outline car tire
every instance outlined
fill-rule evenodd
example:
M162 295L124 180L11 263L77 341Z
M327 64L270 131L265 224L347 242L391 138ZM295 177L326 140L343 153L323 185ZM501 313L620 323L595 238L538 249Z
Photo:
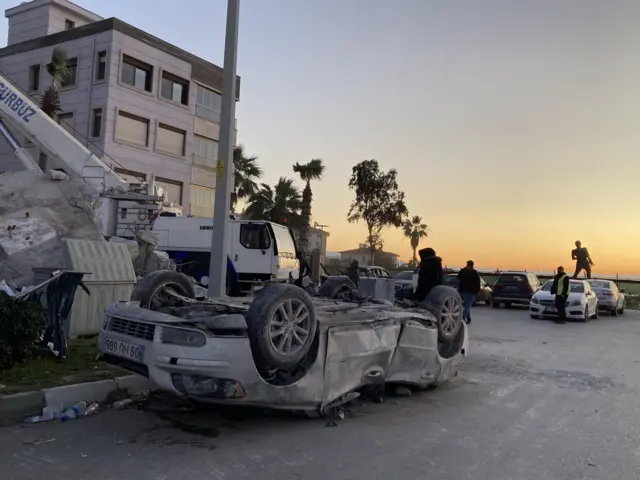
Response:
M336 276L332 277L328 277L326 281L321 286L318 293L318 296L334 299L349 301L353 299L353 293L357 288L355 284L348 278L343 276Z
M598 306L596 306L595 311L591 318L594 319L598 319L599 317L599 313Z
M530 318L536 320L540 319L540 316L538 315L530 314Z
M258 368L273 369L271 368L286 369L292 368L306 356L310 350L317 332L318 324L314 304L309 294L304 290L296 286L288 284L271 284L264 288L253 300L245 317L247 322L249 338L255 363ZM299 340L293 345L296 336ZM273 333L282 332L279 336Z
M159 291L163 287L170 287L177 293L185 297L191 298L195 298L195 291L194 286L186 275L172 270L157 270L148 274L141 279L135 286L130 297L131 301L135 301L139 302L141 307L152 310L157 309L157 305L154 305L155 298Z
M488 306L492 305L493 303L491 296L488 296L486 300L485 301L485 305Z
M500 303L498 302L492 302L493 309L494 308L499 309L500 307Z
M582 318L579 320L584 323L585 323L589 321L590 319L588 308L588 306L586 306Z
M614 306L614 308L610 313L611 316L614 317L618 316L617 304L615 308Z
M451 287L442 285L438 285L432 289L424 300L419 304L419 308L426 310L435 316L438 333L438 338L440 342L449 344L454 342L462 326L463 303L460 295L457 290Z
M621 314L619 315L623 315L626 307L626 303L625 305L624 301L621 309L619 313Z

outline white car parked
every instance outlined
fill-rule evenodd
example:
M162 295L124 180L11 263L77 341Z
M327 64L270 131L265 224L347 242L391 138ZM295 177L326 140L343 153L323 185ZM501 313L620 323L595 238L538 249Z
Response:
M617 286L613 281L607 280L592 279L587 281L598 297L599 308L600 310L609 312L611 316L616 316L624 313L626 306L625 290L619 290Z
M581 280L572 280L570 282L570 292L566 304L567 319L574 319L586 322L592 318L598 318L598 298L587 281ZM555 306L555 295L551 294L551 289L553 282L552 280L546 282L540 290L534 294L530 303L530 316L535 319L543 317L554 317L559 314Z

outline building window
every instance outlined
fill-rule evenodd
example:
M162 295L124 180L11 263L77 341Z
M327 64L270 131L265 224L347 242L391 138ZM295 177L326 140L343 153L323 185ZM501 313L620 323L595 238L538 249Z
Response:
M116 141L139 146L147 147L149 143L149 128L150 122L149 120L123 111L119 111L117 120L115 137Z
M132 171L121 168L114 168L115 172L125 179L125 180L131 184L142 183L146 182L146 174Z
M92 110L91 136L93 138L97 138L101 137L102 130L103 114L103 108L96 108Z
M187 106L189 102L189 93L188 82L178 77L166 72L162 72L161 89L161 97Z
M69 30L75 28L75 22L71 20L67 19L65 19L65 30Z
M96 67L95 80L97 81L101 81L106 79L107 57L107 51L101 51L97 53L96 63Z
M126 85L150 92L152 91L152 87L153 67L150 65L126 55L123 55L121 77L121 82Z
M191 185L190 190L190 215L197 217L211 218L213 215L215 196L215 189L195 185Z
M74 136L75 131L74 118L74 112L66 112L58 114L57 119L58 123L70 134Z
M185 154L185 144L186 132L182 130L163 124L158 124L156 143L156 151L163 153L183 157Z
M77 82L78 58L74 57L67 60L67 74L62 77L61 83L61 87L64 88L75 86Z
M194 163L198 165L210 168L216 168L216 164L218 159L218 149L219 145L218 142L207 138L196 135L195 138Z
M183 186L182 182L179 182L174 180L156 177L155 182L156 186L161 187L164 191L164 199L177 204L181 204L182 200L182 194Z
M198 85L196 95L196 104L218 113L221 111L221 95L213 91Z
M33 65L29 67L29 91L33 92L41 90L40 89L41 65L37 64L38 65Z

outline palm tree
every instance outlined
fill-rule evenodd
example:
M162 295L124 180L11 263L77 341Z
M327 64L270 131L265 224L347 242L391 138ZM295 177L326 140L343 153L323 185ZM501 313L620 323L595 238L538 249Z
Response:
M305 164L297 163L293 165L293 171L299 175L303 182L306 182L302 195L301 212L301 224L299 239L300 250L307 252L308 244L308 239L310 227L311 216L312 192L310 184L311 180L317 180L321 179L325 168L321 159L313 159Z
M410 239L410 243L413 251L413 255L412 260L414 265L417 264L417 258L416 253L421 239L427 238L429 229L427 225L422 223L422 217L418 216L414 216L411 218L406 220L403 225L403 230L404 236Z
M262 170L257 164L257 157L253 156L249 157L245 156L243 145L237 145L233 151L234 173L234 184L230 202L231 210L234 211L237 204L238 200L251 197L259 188L255 180L262 176Z
M65 51L59 48L55 48L52 53L50 62L46 67L47 71L52 78L52 83L45 91L41 100L41 109L49 116L55 119L58 113L62 111L60 96L58 90L63 80L69 73L67 66L67 55Z
M281 177L274 188L264 183L261 186L254 194L249 197L245 213L246 218L252 220L265 220L287 225L292 228L299 228L302 222L300 212L302 201L300 191L294 184L292 179Z

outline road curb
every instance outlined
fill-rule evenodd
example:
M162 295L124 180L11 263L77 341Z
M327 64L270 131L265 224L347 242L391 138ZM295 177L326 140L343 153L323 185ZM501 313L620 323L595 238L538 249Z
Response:
M123 391L129 396L147 390L152 390L156 388L154 384L144 377L136 375L130 375L108 380L67 385L36 391L0 396L0 420L9 421L40 414L46 406L64 409L83 401L88 403L97 402L103 402L116 391Z

